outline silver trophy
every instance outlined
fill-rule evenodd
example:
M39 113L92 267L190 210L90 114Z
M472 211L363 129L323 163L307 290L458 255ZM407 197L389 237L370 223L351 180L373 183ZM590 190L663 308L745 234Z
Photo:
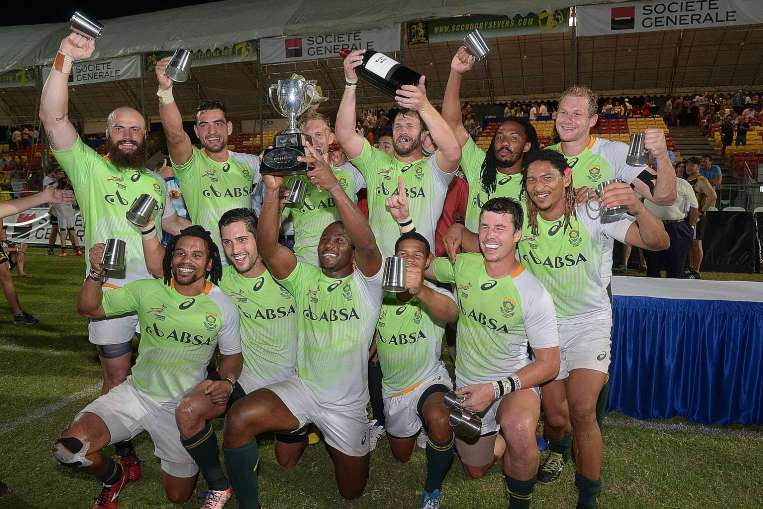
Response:
M101 265L104 270L110 272L124 272L125 268L125 241L121 239L112 238L107 240L101 261Z
M477 61L481 61L486 57L490 50L485 40L479 31L476 29L467 34L464 38L465 46L469 53L475 57Z
M269 87L269 99L275 111L288 119L288 128L275 136L273 148L267 149L264 153L261 173L283 176L301 174L307 171L307 164L296 159L305 155L305 142L310 142L310 138L299 130L297 126L297 118L308 109L316 98L316 81L301 79L280 80Z
M394 293L398 293L405 292L407 289L405 285L406 276L405 267L405 262L403 258L398 256L394 256L386 258L384 268L382 284L383 291Z
M630 136L630 142L626 159L626 163L631 166L640 167L647 166L649 157L648 152L645 147L645 133L635 133Z
M463 408L464 397L456 394L452 391L445 394L443 401L445 405L449 410L449 423L455 434L460 437L467 440L472 440L480 436L482 424L482 420L480 415L467 409Z
M157 205L156 200L151 196L147 194L142 194L132 205L126 214L126 219L139 228L145 227L149 222Z
M175 51L170 61L165 70L165 75L174 82L181 83L187 81L190 75L190 71L191 55L190 51L182 48L175 49Z
M291 188L288 191L285 203L288 206L300 206L303 202L307 192L307 186L306 181L300 178L296 178L292 184Z
M85 37L93 39L100 37L102 31L104 26L95 20L88 17L76 10L70 19L70 30Z
M586 202L586 210L590 218L595 220L599 219L602 224L610 223L618 221L624 218L628 213L627 207L623 205L609 208L602 205L601 201L604 189L610 184L623 181L619 179L612 179L601 182L598 186L595 191L596 198L589 197Z

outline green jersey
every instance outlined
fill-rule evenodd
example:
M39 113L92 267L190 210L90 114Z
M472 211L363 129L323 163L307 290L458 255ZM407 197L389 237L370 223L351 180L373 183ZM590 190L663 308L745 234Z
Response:
M182 165L172 163L191 221L209 230L222 255L223 249L218 226L219 218L229 210L237 208L251 208L251 195L255 184L260 181L259 160L257 156L229 151L229 158L223 162L217 162L210 158L205 151L194 147L191 158ZM227 263L223 255L222 262Z
M88 250L96 243L105 243L107 239L114 238L125 240L125 274L110 274L110 283L118 286L128 281L153 277L148 271L144 259L141 232L125 218L130 207L141 194L147 194L153 197L157 203L154 217L156 230L161 232L161 219L173 213L166 206L166 189L163 179L157 174L146 169L140 170L116 167L110 160L98 154L78 137L71 148L63 150L53 150L54 156L64 170L72 184L85 226L85 242ZM86 271L89 270L89 259L86 258Z
M386 208L386 198L398 192L398 176L403 176L411 216L418 232L428 240L431 246L435 246L435 232L442 210L449 184L454 174L445 172L437 166L436 154L408 163L401 161L370 145L365 139L362 152L353 162L365 179L367 187L369 222L383 257L394 256L394 246L400 235L398 224Z
M239 274L233 266L224 267L220 288L238 308L240 316L241 344L244 362L241 374L238 381L247 394L259 388L285 379L295 374L297 338L296 304L291 294L278 284L267 270L259 276L251 278Z
M206 377L206 368L216 348L224 355L233 355L241 352L239 333L239 314L235 307L218 287L208 282L202 294L192 297L182 295L159 279L132 281L121 288L104 292L102 304L107 318L136 312L140 320L141 336L136 364L132 369L132 381L135 386L156 401L162 402L178 400Z
M399 301L394 293L385 293L378 322L376 326L377 338L376 342L379 359L383 373L382 387L386 393L399 392L435 374L441 365L441 344L445 329L445 323L434 320L427 311L425 306L415 297L406 302ZM433 290L456 300L450 292L429 283L424 283Z
M563 154L572 171L573 187L578 188L587 187L593 190L602 182L610 179L617 178L631 184L645 168L631 166L626 163L628 145L618 141L613 141L591 136L588 146L579 154L570 156ZM612 254L613 241L608 238L609 248L602 259L602 274L608 286L612 271ZM560 142L547 148L563 153Z
M522 174L507 175L497 172L496 177L496 185L494 191L489 193L484 189L481 181L482 165L485 158L485 152L469 137L462 149L461 167L469 188L469 195L465 223L466 228L473 232L479 232L479 218L482 206L491 198L502 197L508 197L519 201L522 188Z
M299 337L297 351L297 372L302 381L314 391L317 398L324 406L332 408L349 408L365 407L369 398L367 384L368 351L379 314L382 297L382 270L372 277L365 276L357 269L351 274L341 279L328 277L317 266L299 261L291 274L280 282L295 298L297 305Z
M436 258L431 267L437 280L444 283L454 283L460 309L457 330L458 354L456 358L456 384L459 388L465 385L489 382L509 376L531 362L526 348L528 343L535 349L557 347L559 342L556 318L552 298L535 277L520 265L511 275L496 279L488 275L482 254L463 253L458 255L453 265L448 258Z
M291 215L293 223L295 239L294 252L299 260L319 265L317 249L320 238L326 226L340 219L336 206L333 199L328 191L321 190L309 183L306 175L287 178L284 186L290 187L295 179L303 179L307 185L307 191L302 206L286 207L284 214ZM353 202L357 203L357 192L366 186L362 176L352 164L347 163L342 166L333 168L334 173L346 194Z
M564 229L563 220L547 221L538 216L538 235L533 235L529 227L524 229L518 248L522 262L544 286L553 298L559 322L584 323L596 319L611 320L611 307L607 291L609 278L602 275L602 260L608 257L611 261L612 239L624 242L628 229L635 219L629 216L617 222L602 224L599 219L594 220L589 217L584 205L577 205L576 217L572 217L570 227Z

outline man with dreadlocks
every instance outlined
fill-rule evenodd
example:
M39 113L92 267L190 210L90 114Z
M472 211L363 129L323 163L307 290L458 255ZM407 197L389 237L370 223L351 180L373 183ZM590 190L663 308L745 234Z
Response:
M117 509L119 492L129 480L121 464L102 454L102 448L119 441L129 439L146 430L154 442L156 455L161 461L161 478L168 500L182 504L193 494L198 467L181 442L175 416L175 408L182 397L195 388L204 390L223 410L242 366L238 310L216 285L223 273L219 252L209 233L197 225L182 230L169 244L163 260L164 278L132 281L121 288L103 292L104 275L100 263L103 245L99 243L90 250L91 270L79 294L78 311L85 317L96 319L133 313L138 314L142 336L135 365L130 376L122 383L84 408L55 442L52 455L62 464L80 468L96 476L104 486L93 508ZM223 356L219 368L222 381L204 381L207 366L217 346Z
M579 490L578 508L595 508L600 487L600 471L603 444L596 416L596 401L607 376L610 359L611 329L611 306L607 291L609 280L603 272L601 260L612 253L612 238L651 251L657 251L668 248L669 238L661 221L644 207L628 184L620 182L605 187L601 201L601 207L626 206L630 215L617 221L604 224L598 217L594 219L585 204L576 204L576 194L572 184L572 172L563 154L553 150L540 150L525 156L523 186L527 201L528 223L518 247L522 262L540 281L552 296L556 310L561 351L560 369L556 379L543 386L542 404L546 419L546 435L554 445L569 434L571 424L576 448L576 485ZM561 451L552 449L551 454L562 455Z

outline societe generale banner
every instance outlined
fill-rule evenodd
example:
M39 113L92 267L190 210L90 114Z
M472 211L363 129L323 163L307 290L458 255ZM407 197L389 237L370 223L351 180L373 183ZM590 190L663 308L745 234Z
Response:
M338 57L340 50L347 48L351 50L360 49L371 49L382 52L391 52L400 50L400 24L391 27L371 30L348 31L309 35L291 35L283 37L265 38L260 40L260 63L267 64Z

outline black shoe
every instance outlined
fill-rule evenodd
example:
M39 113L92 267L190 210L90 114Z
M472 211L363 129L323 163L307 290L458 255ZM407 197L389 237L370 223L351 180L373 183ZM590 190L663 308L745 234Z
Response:
M556 481L560 478L565 462L562 454L553 452L550 452L543 463L539 468L536 476L537 482L544 484L552 483Z
M19 325L35 325L39 323L37 319L31 315L23 311L19 314L14 315L14 322Z
M625 274L627 269L626 265L619 265L615 267L614 266L613 272L614 274L619 275L623 275Z
M701 276L699 272L694 271L690 271L688 278L689 279L701 279Z

